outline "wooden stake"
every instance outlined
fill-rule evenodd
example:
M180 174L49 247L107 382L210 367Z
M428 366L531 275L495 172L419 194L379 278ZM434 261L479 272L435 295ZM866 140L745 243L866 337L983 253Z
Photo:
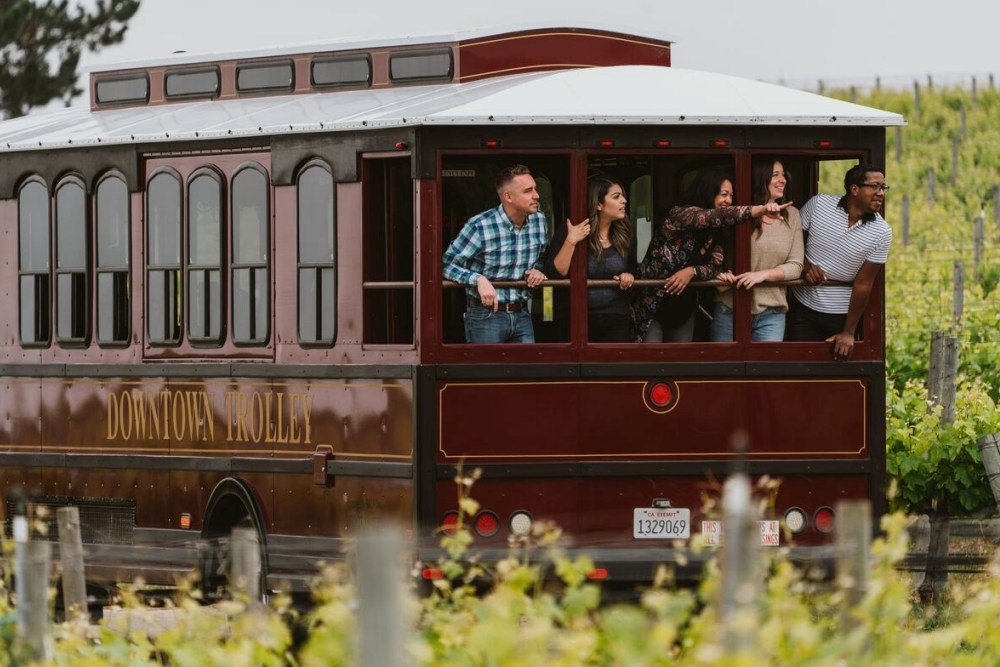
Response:
M403 540L399 535L392 533L373 533L359 538L355 566L359 599L358 614L359 666L364 667L399 667L404 664L403 648L406 642L406 631L403 613L403 573L399 557L403 550Z
M259 539L256 529L249 527L235 527L231 533L230 554L230 571L231 575L230 584L233 596L242 596L251 601L260 601L261 560Z
M76 506L57 508L57 516L63 599L66 619L88 618L88 611L79 510Z
M836 579L838 587L844 592L841 614L841 633L847 633L857 624L853 613L862 600L868 588L872 531L871 506L867 500L843 500L836 503L835 511L836 549Z

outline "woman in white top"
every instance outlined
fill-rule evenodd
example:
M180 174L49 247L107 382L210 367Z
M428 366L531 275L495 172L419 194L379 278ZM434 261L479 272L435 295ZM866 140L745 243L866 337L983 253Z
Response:
M753 220L754 228L751 238L750 270L737 276L728 270L717 277L732 286L719 288L711 330L711 341L733 341L733 305L734 288L751 289L751 321L752 341L782 341L784 336L785 317L788 307L786 288L781 286L759 287L760 283L793 280L800 276L804 260L803 238L799 210L789 205L777 215L765 215ZM752 173L754 204L774 203L783 204L789 177L779 159L755 165Z

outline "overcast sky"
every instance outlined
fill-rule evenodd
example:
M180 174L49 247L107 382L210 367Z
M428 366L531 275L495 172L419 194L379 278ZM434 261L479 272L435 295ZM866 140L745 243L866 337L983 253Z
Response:
M239 50L354 37L450 33L483 26L524 25L536 20L571 25L580 21L646 34L649 30L674 38L673 65L799 85L816 80L864 84L879 75L885 81L923 78L930 74L940 81L1000 71L1000 3L995 0L841 0L611 0L544 0L504 3L488 0L143 0L124 44L84 58L83 65L159 57L180 50L196 53Z

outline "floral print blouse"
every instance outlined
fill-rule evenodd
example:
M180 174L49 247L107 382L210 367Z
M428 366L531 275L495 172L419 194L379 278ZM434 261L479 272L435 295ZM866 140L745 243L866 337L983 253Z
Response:
M723 267L724 255L723 247L714 236L713 231L751 220L751 206L738 206L704 209L693 206L675 206L669 211L667 219L656 232L638 269L637 279L666 279L681 269L690 266L695 268L695 280L701 281L713 279ZM637 339L641 343L656 312L657 304L665 292L661 286L642 288L636 291L631 310L632 327Z

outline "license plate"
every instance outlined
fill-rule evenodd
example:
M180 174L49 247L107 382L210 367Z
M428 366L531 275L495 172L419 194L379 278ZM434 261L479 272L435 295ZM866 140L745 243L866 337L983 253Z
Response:
M633 538L638 539L685 539L690 537L690 510L686 508L634 508L633 525Z

